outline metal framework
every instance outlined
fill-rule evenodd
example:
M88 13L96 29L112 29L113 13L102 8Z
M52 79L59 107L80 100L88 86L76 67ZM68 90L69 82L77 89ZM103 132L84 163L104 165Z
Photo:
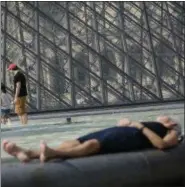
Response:
M17 63L25 74L27 78L29 95L28 95L30 111L37 111L71 109L85 107L120 105L125 104L174 100L184 99L185 72L185 2L70 2L33 2L29 1L19 2L7 1L1 3L1 27L2 37L1 41L2 49L2 80L11 91L12 89L12 75L6 72L7 66L12 62Z

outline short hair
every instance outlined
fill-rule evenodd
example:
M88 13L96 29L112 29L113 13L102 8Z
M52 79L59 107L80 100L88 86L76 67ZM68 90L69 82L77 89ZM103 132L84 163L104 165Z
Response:
M19 67L17 66L13 69L11 70L14 71L19 70Z

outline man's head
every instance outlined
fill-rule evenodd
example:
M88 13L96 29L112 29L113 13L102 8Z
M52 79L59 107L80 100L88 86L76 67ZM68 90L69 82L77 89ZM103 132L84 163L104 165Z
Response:
M171 128L177 125L177 124L176 120L175 120L168 116L162 115L164 116L161 116L157 117L157 121L163 123L165 127L166 126L167 128Z
M9 65L7 70L10 72L13 72L15 75L19 69L17 65L13 63Z

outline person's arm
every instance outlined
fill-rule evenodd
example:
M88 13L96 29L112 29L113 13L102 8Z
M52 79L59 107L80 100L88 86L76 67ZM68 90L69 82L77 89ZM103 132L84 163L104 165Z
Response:
M132 123L131 122L128 118L124 118L122 119L118 122L116 126L128 126Z
M175 130L168 131L170 132L163 138L162 138L159 136L154 132L148 128L143 125L142 123L136 122L132 122L131 126L133 126L139 129L143 129L142 130L143 135L145 135L153 145L155 147L159 149L163 149L174 146L178 144L178 140L177 133Z
M21 83L22 82L17 82L16 85L16 90L14 100L14 102L16 102L19 94L20 93Z
M8 95L8 98L10 102L12 101L12 97L9 93Z

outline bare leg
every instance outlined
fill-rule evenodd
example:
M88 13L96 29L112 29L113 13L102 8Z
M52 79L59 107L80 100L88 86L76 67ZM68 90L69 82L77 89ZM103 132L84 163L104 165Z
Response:
M32 150L27 150L20 147L13 143L6 140L4 140L3 143L3 147L4 151L8 153L9 155L14 156L20 160L22 162L27 162L33 159L38 159L40 156L40 151ZM61 144L58 149L63 149L72 147L80 144L80 142L76 140L72 140L70 141L66 141Z
M4 151L8 153L10 155L15 157L22 162L27 162L33 159L39 158L40 154L40 151L31 150L27 150L22 148L18 146L14 143L10 142L6 140L4 140L3 143L3 147Z
M5 126L6 122L6 121L4 117L0 118L2 119L2 122Z
M49 148L46 144L47 143L42 142L40 145L40 161L43 162L44 162L50 159L55 158L60 158L71 157L69 158L81 157L91 155L97 153L100 149L100 144L97 140L93 139L88 141L87 141L81 144L71 147L63 149L60 148L56 149Z
M20 115L19 113L19 118L22 125L23 123L22 115Z
M77 140L67 140L69 141L65 141L57 148L59 149L63 149L75 147L75 146L80 145L80 142Z
M22 124L26 125L28 121L27 113L24 113L22 116L22 121L23 123Z
M4 117L4 124L7 124L7 119L8 118Z
M11 120L8 116L7 121L7 125L10 126L11 126Z

